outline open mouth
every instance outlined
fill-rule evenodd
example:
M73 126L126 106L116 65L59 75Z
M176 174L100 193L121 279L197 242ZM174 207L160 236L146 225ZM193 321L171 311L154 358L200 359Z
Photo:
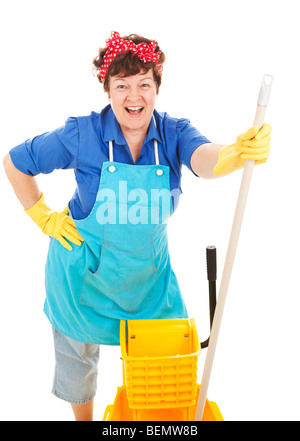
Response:
M131 115L135 116L140 114L143 110L145 108L141 107L125 107L126 111Z

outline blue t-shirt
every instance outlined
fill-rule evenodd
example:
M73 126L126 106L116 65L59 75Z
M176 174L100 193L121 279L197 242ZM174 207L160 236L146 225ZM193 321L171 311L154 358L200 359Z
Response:
M90 213L95 202L100 180L102 163L109 160L109 141L114 141L113 146L114 161L129 164L134 164L130 150L112 109L110 104L99 113L93 111L89 116L69 117L64 125L53 131L45 133L23 143L10 150L10 156L15 167L24 173L33 176L43 173L50 173L56 169L74 169L77 186L69 205L74 219L83 219ZM144 165L155 164L154 149L154 139L158 140L159 163L170 167L170 188L175 195L181 193L181 167L183 163L191 170L190 159L195 149L199 146L210 141L204 136L186 119L178 119L171 117L166 113L154 112L156 127L152 117L147 136L144 140L140 155L136 163L138 165Z

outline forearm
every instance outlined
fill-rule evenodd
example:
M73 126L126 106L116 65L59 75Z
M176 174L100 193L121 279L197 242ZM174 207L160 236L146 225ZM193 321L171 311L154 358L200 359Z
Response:
M17 197L22 205L23 205L24 209L28 209L32 207L41 197L41 193L39 189L35 178L23 173L16 168L12 162L9 153L3 158L3 163L6 174L12 186Z
M194 152L191 158L191 165L192 169L196 175L200 176L207 179L217 178L218 176L214 174L213 170L218 161L220 149L224 146L220 144L210 143L206 143L198 147Z

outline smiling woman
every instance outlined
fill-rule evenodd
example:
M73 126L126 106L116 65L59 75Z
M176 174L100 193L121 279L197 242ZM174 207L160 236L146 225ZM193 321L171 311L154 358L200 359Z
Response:
M12 149L4 159L6 173L25 211L47 236L51 237L46 265L46 296L44 311L53 328L56 362L53 392L56 396L71 403L76 419L92 419L92 403L97 389L97 370L100 344L119 345L120 320L143 319L187 318L188 314L176 277L171 266L168 248L167 223L179 200L182 164L186 166L196 175L211 177L227 173L243 166L246 158L265 162L268 156L270 127L266 125L260 132L256 127L239 137L236 143L221 150L221 146L212 143L184 118L175 118L155 110L156 99L160 87L165 56L156 42L133 34L123 38L114 31L94 60L94 66L99 80L111 102L100 112L92 112L87 116L69 118L63 126L27 141ZM35 179L39 173L51 173L56 169L75 169L76 189L64 212L54 212L48 207Z

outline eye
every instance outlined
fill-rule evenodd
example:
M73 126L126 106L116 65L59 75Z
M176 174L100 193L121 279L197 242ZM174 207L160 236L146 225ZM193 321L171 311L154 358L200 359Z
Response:
M119 85L118 84L117 89L124 89L127 87L124 85Z
M147 83L143 83L142 86L142 88L147 88L151 86Z

